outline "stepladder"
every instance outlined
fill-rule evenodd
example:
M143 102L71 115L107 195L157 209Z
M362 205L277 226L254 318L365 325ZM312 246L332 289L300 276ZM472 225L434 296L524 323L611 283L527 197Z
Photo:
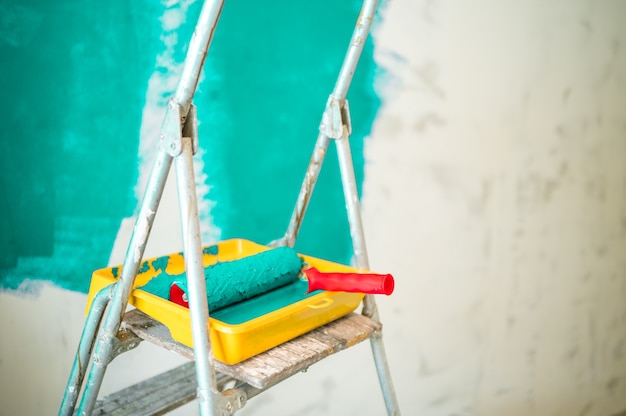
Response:
M246 405L250 399L327 356L365 340L369 339L387 413L394 416L400 413L384 348L381 323L374 296L363 296L361 314L350 313L284 342L272 349L231 366L215 359L210 333L211 325L204 274L204 263L192 157L199 147L197 114L193 99L224 1L207 0L203 5L190 43L177 88L169 103L162 126L159 147L138 213L121 271L115 282L102 288L93 296L59 414L162 414L195 398L201 415L232 414ZM271 247L294 246L330 143L335 141L353 249L353 263L358 270L370 270L350 146L351 122L347 94L376 11L377 1L366 0L363 4L336 82L323 111L317 139L285 235L267 245ZM176 341L162 323L137 309L127 312L155 217L172 164L176 174L183 240L190 331L193 339L193 349ZM194 362L112 396L99 400L98 395L108 365L117 355L134 349L143 339L177 352Z

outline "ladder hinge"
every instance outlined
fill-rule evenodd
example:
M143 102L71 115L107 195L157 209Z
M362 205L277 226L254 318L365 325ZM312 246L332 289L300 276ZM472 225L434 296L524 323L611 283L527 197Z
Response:
M223 405L222 407L223 411L223 415L228 416L233 414L241 409L246 405L247 401L247 395L243 390L239 389L228 389L220 394L222 401Z
M187 137L191 138L193 155L197 152L198 146L198 130L197 113L195 105L191 104L187 115L184 119L181 115L181 106L172 98L168 104L162 127L160 136L161 146L165 151L173 157L180 155L182 151L182 138Z
M327 102L326 108L323 114L321 123L319 128L321 133L333 139L340 139L349 136L352 132L349 107L347 99L342 99L338 100L331 95Z

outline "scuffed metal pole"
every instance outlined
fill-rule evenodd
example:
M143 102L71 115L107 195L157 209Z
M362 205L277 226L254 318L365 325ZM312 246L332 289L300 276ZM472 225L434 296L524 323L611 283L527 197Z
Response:
M336 125L341 120L333 115L344 103L366 40L374 17L377 5L377 0L366 0L363 4L346 54L336 82L323 115L319 134L302 184L299 193L285 236L280 240L272 244L277 245L285 245L293 247L295 243L314 188L320 173L331 138L339 139L342 135L342 127Z
M352 240L354 260L357 268L364 270L369 270L369 262L365 240L359 201L352 159L348 137L346 136L336 141L339 162ZM370 342L380 384L388 415L401 415L384 347L382 333L370 338ZM379 321L374 295L366 295L364 301L363 314Z
M109 303L95 341L90 370L78 410L79 415L90 415L93 411L106 369L113 356L116 337L145 249L172 162L175 157L179 179L179 200L181 207L185 248L185 260L190 290L190 308L198 384L198 397L201 415L218 415L219 400L213 400L218 392L214 373L210 363L210 344L208 338L208 306L206 296L202 296L204 282L199 225L192 158L196 137L182 139L182 130L185 125L202 69L223 4L223 0L208 0L203 5L187 54L177 88L168 108L162 128L160 148L149 178L123 264L122 273L112 290ZM71 372L68 390L61 407L60 414L72 414L78 391L80 387L84 363L79 362L85 357L84 346L79 346L77 370Z
M114 286L110 301L98 333L92 355L92 365L78 411L82 415L90 415L93 411L107 366L112 358L114 343L124 313L128 303L128 299L142 259L158 206L172 161L172 157L160 149L150 175L146 189L128 247L123 265L121 276Z
M272 244L294 246L300 228L331 139L335 139L353 247L354 262L359 269L369 270L369 262L365 240L349 139L351 133L350 114L346 97L371 26L377 7L377 0L365 0L334 88L329 98L320 126L320 132L309 163L288 228L283 239ZM388 415L401 415L392 381L381 335L370 338L371 347ZM374 297L366 294L364 301L363 314L378 321L378 313Z
M218 415L213 393L218 393L216 378L210 362L211 352L211 346L209 340L208 322L209 312L206 294L207 293L202 260L202 246L200 232L196 191L192 157L192 144L190 138L183 138L182 152L175 160L184 248L190 311L197 379L198 379L197 396L201 415Z
M72 415L78 399L83 380L87 371L87 367L91 357L91 350L93 346L94 337L100 323L106 307L110 300L113 286L107 286L99 291L96 295L93 300L80 338L79 345L67 384L65 394L60 408L59 415Z
M377 0L364 0L356 25L351 38L351 43L345 56L344 61L334 88L332 95L336 100L345 99L353 77L364 46L369 33L376 10L378 2Z
M182 125L191 105L205 60L223 7L224 0L206 0L203 5L191 40L189 46L177 88L173 99L181 106Z
M186 57L179 82L169 109L179 113L177 130L171 138L164 137L175 160L184 246L184 253L189 292L189 307L192 325L192 336L194 344L194 354L198 384L197 393L200 415L211 416L221 414L220 403L221 396L218 390L214 371L211 365L211 350L208 327L209 315L206 286L202 261L202 253L194 172L192 159L196 138L182 137L181 127L185 124L199 80L201 71L223 6L223 0L207 0L203 5ZM191 134L197 135L196 126L191 126ZM172 118L172 124L176 121Z
M315 186L321 170L329 144L330 139L325 133L320 133L318 137L303 180L295 206L285 235L283 239L272 243L272 245L285 245L290 247L294 246L307 209Z

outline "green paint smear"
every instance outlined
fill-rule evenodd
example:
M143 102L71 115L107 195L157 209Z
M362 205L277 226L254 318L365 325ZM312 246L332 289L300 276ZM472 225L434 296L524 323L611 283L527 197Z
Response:
M235 304L297 281L303 262L294 250L288 247L281 247L233 261L221 262L205 268L205 280L207 291L207 299L211 313L227 306ZM167 263L168 257L162 257L152 262L152 266L155 270L160 269L161 273L139 288L169 301L170 286L175 283L187 294L187 287L186 274L170 275L165 270Z
M3 83L3 94L10 99L0 102L4 125L13 126L0 132L3 148L0 157L0 288L17 289L27 280L50 280L63 287L83 292L87 292L92 271L106 265L122 218L132 215L136 201L133 192L137 171L138 135L146 86L159 45L161 6L148 1L128 2L122 1L106 2L25 0L18 3L0 0L0 55L4 57L0 73Z
M205 150L203 157L211 185L210 198L218 202L210 211L214 221L221 229L223 239L241 237L264 243L277 239L285 233L319 131L318 127L328 98L333 88L347 49L361 6L359 1L283 2L263 2L244 0L225 3L207 61L206 79L196 97L200 120L200 144ZM332 142L302 226L296 248L300 252L343 263L349 262L352 250L334 142ZM373 87L376 68L373 58L373 42L368 38L348 96L351 111L353 130L351 144L359 192L363 177L363 140L368 135L380 103Z
M202 251L203 254L213 255L217 255L219 251L219 246L217 245L212 245L210 246L204 247Z
M134 195L140 123L148 80L155 69L155 57L163 51L160 17L165 6L148 0L105 2L28 0L18 3L0 0L0 54L6 58L0 70L7 99L0 103L5 124L16 128L0 131L3 148L0 161L0 288L17 289L27 280L49 280L64 288L87 292L92 272L106 265L122 218L132 215L137 202ZM213 209L208 214L223 232L222 238L243 237L265 243L284 235L313 147L325 104L334 84L361 6L359 1L281 2L270 4L246 0L226 3L209 54L204 79L195 98L200 118L200 139ZM341 262L349 261L351 247L335 152L332 142L296 246L298 251ZM359 188L363 178L363 144L380 104L373 88L374 75L373 44L368 38L348 96L353 123L352 150ZM197 1L189 10L185 26L178 31L177 60L182 60L202 4Z

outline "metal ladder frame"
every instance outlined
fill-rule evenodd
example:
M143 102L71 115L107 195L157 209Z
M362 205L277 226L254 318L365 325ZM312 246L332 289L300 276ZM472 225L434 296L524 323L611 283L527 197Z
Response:
M115 284L101 290L96 296L88 314L61 406L59 415L90 415L94 408L107 366L119 354L134 348L138 343L137 339L120 337L120 327L139 268L170 169L173 161L176 169L191 320L197 385L197 397L201 415L231 414L245 405L248 397L245 389L230 389L221 393L211 361L211 348L208 331L209 316L202 260L202 248L192 158L198 147L196 111L192 101L200 75L223 6L224 0L205 0L189 47L176 91L168 106L161 130L160 145L142 200L125 257L121 276ZM336 83L324 110L320 130L285 236L271 243L272 246L294 245L331 139L335 140L344 192L356 267L369 270L368 260L349 140L351 129L349 109L346 96L376 11L377 0L365 0ZM400 414L381 335L377 334L369 338L388 415ZM365 295L362 314L380 322L373 295ZM79 395L81 400L76 410Z

